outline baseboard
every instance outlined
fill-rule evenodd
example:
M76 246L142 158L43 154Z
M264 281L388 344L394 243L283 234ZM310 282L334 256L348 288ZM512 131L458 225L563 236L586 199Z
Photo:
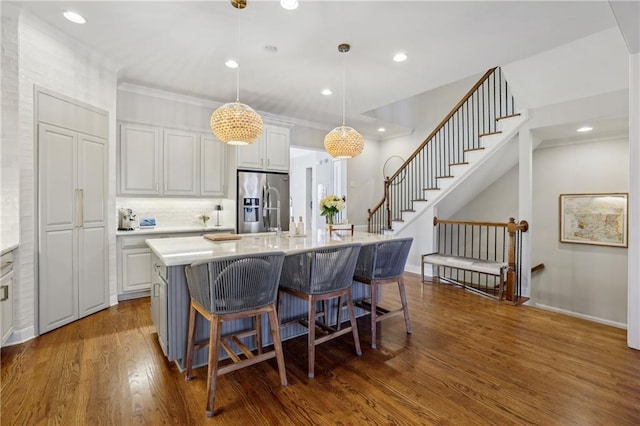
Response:
M30 340L36 337L35 332L35 326L30 326L20 330L15 330L7 340L2 346L10 346L20 344Z
M408 264L406 264L405 267L405 271L408 272L414 273L420 275L421 275L421 267Z
M111 295L110 298L110 306L113 306L118 304L118 296L116 295Z
M563 314L570 316L579 318L614 327L623 329L627 330L627 324L617 322L589 315L578 313L571 311L550 306L537 303L532 303L527 305L531 306L536 307L541 309Z
M120 301L135 299L139 298L148 297L150 296L150 290L141 290L141 291L125 293L121 294L117 296L117 300Z

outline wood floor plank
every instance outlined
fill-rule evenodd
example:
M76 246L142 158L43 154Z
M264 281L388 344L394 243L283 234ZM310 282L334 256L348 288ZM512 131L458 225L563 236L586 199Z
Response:
M454 286L432 283L422 284L416 274L404 274L413 333L407 336L402 315L379 323L378 350L370 350L369 316L357 319L364 355L356 357L351 334L316 347L316 378L307 378L306 335L283 343L289 385L281 388L275 359L218 378L215 418L205 418L206 368L195 369L195 378L187 383L176 365L164 359L150 316L149 299L127 301L22 344L2 349L0 361L0 424L119 425L202 424L233 425L414 425L522 424L555 425L584 424L640 425L640 352L625 347L627 331L525 306L514 307L478 296ZM394 308L400 304L397 288L389 286L383 289L383 306Z

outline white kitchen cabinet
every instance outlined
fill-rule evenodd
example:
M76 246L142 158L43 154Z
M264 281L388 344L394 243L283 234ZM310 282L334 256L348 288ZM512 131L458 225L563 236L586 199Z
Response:
M160 181L162 177L160 171L161 146L160 141L161 129L157 127L128 123L122 123L120 127L119 164L120 194L127 195L161 195Z
M148 290L150 285L151 279L148 266L151 260L151 254L149 248L134 248L132 249L126 249L121 252L122 270L122 276L123 292L128 292L144 290Z
M290 128L269 125L265 125L263 133L253 144L246 146L240 146L236 147L236 165L238 169L250 169L272 171L289 171Z
M4 344L12 333L13 331L13 299L14 283L13 260L12 251L3 255L2 256L2 264L0 282L0 336L1 338L0 343Z
M225 191L226 161L227 160L226 151L226 145L213 136L200 136L200 195L214 197L225 197Z
M160 196L224 197L226 193L226 146L212 135L168 128L130 123L120 123L119 165L119 195Z
M162 194L166 196L181 195L197 196L199 194L198 167L198 158L200 154L200 145L198 136L193 133L170 129L163 129L163 189Z
M107 209L107 184L108 180L107 161L108 156L106 139L87 135L44 123L38 123L39 227L39 286L39 332L44 333L105 308L109 305L108 282Z

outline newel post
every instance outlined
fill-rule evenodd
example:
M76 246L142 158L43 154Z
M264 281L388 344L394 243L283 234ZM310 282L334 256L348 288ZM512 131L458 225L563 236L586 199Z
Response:
M387 221L386 225L387 225L386 229L391 231L391 214L390 199L389 192L390 182L389 177L385 178L384 189L384 197L386 201L386 213Z
M508 263L507 277L506 286L506 298L509 302L514 300L514 295L516 275L515 265L516 247L515 236L518 225L515 222L515 218L510 218L507 226L507 230L509 234Z

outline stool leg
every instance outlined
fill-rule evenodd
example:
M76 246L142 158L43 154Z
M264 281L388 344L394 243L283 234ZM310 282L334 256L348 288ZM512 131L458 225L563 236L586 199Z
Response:
M308 377L313 379L314 375L315 351L315 329L316 307L316 302L314 297L310 295L308 306L308 350Z
M283 386L287 386L287 382L284 359L283 352L280 335L280 330L279 321L275 309L275 303L273 309L268 312L268 316L271 332L274 348L276 355L276 359L280 376L281 384Z
M218 317L214 315L211 320L209 344L208 365L207 397L206 417L213 417L214 413L214 403L216 382L218 370L218 355L220 340L220 325Z
M377 346L376 344L377 338L377 310L378 290L378 286L373 281L371 284L371 348L376 350Z
M336 318L336 329L339 330L341 329L342 306L343 304L342 296L338 296Z
M411 326L409 316L407 301L404 283L401 277L398 281L400 295L403 311L407 333L407 334L411 334Z
M256 332L256 342L258 354L262 354L263 353L262 348L263 346L262 342L261 319L261 314L254 316L254 324ZM274 305L274 309L275 311L275 307Z
M354 341L356 352L359 357L362 353L359 338L357 325L355 315L354 305L353 303L352 296L350 288L346 294L347 304Z
M193 305L191 303L190 305L187 344L186 365L185 380L191 380L192 376L192 368L194 347L195 343L196 325L196 311Z

